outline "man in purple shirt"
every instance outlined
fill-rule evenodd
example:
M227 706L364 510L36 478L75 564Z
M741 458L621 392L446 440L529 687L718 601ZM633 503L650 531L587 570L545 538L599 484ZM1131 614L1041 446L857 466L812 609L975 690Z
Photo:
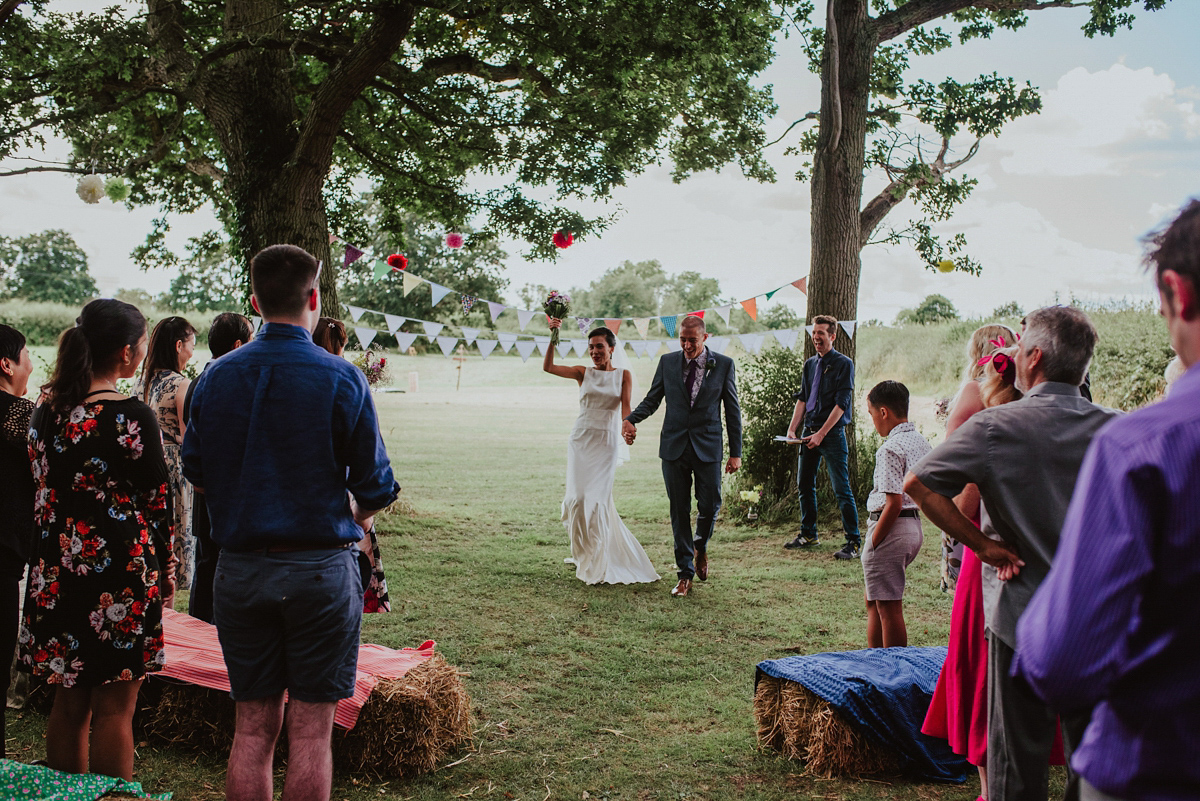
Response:
M1195 366L1200 359L1200 201L1192 200L1169 227L1152 238L1148 262L1154 269L1171 341L1187 370L1172 388L1170 398L1110 423L1096 436L1088 452L1067 515L1053 567L1019 622L1014 670L1040 696L1065 714L1091 710L1091 720L1070 764L1082 778L1082 799L1200 799L1200 560L1200 369Z

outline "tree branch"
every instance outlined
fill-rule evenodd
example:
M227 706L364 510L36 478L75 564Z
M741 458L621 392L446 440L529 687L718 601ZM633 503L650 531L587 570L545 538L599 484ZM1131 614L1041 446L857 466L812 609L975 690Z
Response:
M777 143L783 139L796 126L803 122L814 119L819 119L819 112L811 111L806 113L803 117L791 123L781 136L774 140L765 144L764 149Z
M876 21L877 41L882 42L891 40L916 27L969 7L985 11L1037 11L1052 8L1068 8L1083 7L1090 4L1074 0L913 0L878 17Z
M26 0L3 0L0 4L0 26L4 25L11 16L15 13L18 8Z
M496 83L517 80L531 80L545 97L555 97L560 93L547 76L534 67L511 63L503 65L495 65L485 62L466 52L462 52L455 55L431 59L424 62L417 74L439 76L455 74L468 74Z

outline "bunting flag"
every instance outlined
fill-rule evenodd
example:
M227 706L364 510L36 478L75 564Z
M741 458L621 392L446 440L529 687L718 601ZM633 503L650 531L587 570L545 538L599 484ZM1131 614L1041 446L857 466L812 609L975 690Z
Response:
M571 345L573 350L577 356L582 357L587 356L588 344L588 339L571 339Z
M739 335L739 339L742 346L746 351L757 355L761 350L765 337L762 333L744 333Z
M392 270L384 261L376 261L376 262L373 268L373 276L374 280L380 280Z
M581 333L587 333L592 323L595 318L587 317L576 317L578 328Z
M751 298L741 302L742 307L753 320L757 320L757 307L756 298Z
M478 347L481 357L485 360L494 350L498 344L498 340L482 339L476 339L474 344Z
M253 328L254 333L257 334L262 323L262 318L258 316L253 316L251 317Z
M669 337L676 337L677 324L678 315L671 315L667 316L663 316L659 318L662 325Z
M629 342L629 344L635 355L639 358L644 357L647 343L641 340L634 340Z
M366 350L374 339L378 332L374 329L359 327L355 327L354 330L362 350Z
M550 345L550 336L535 336L533 340L537 347L540 354L545 356L547 349Z
M385 313L384 314L388 331L394 333L403 325L407 318L401 316Z
M527 362L535 347L536 343L531 340L517 340L514 344L523 362Z
M714 310L721 318L725 325L729 325L729 317L732 306L731 303L716 307Z
M534 310L516 309L518 317L520 330L524 331L528 324L539 311Z
M476 301L476 297L465 295L461 295L461 302L464 315L468 313Z
M604 318L604 325L612 331L615 336L619 336L619 330L623 320L619 318Z
M707 346L714 352L720 354L724 354L726 348L730 342L730 338L725 336L713 336L708 339Z
M491 301L486 301L489 308L489 312L493 324L497 319L508 307L502 303Z
M343 269L347 268L355 261L361 257L365 252L351 245L347 245L345 248Z
M504 353L510 352L511 348L518 340L517 334L505 332L497 332L496 336Z
M841 328L846 332L849 337L853 338L856 330L857 322L856 320L851 320L849 321L840 321Z
M330 233L328 238L329 240L329 244L331 245L336 241L338 241L338 238L336 234L335 234Z
M367 310L359 307L348 305L349 311L354 322L358 322L363 315Z
M784 348L789 350L793 348L797 340L798 332L796 329L783 329L774 332L775 340Z
M811 339L815 326L814 325L806 325L805 329Z
M766 293L765 294L765 299L769 301L773 295L777 293L782 287L779 287Z
M441 331L444 327L443 323L424 321L422 324L426 337L431 340L438 336Z
M556 347L557 352L560 359L566 358L573 348L571 341L563 340Z
M705 310L701 310L697 311L688 312L686 316L694 316L703 319L705 314Z
M635 327L642 339L646 339L648 334L650 319L652 318L632 318Z
M464 340L468 345L475 341L478 336L480 329L475 328L461 327Z
M807 294L807 277L804 277L792 282L792 285L802 292L802 293Z
M666 346L669 353L677 352L681 350L681 346L678 340L673 339L671 340L666 340Z
M448 294L451 292L450 288L429 281L432 294L432 306L436 307L439 302Z
M406 298L412 291L425 282L424 279L420 278L414 274L407 272L403 272L403 293Z
M644 343L645 349L645 353L647 356L652 358L657 356L662 346L662 341L658 340L652 340ZM678 345L677 341L671 340L674 344Z
M409 351L418 335L417 333L395 332L399 350L403 353Z
M457 337L445 336L437 336L436 341L446 358L449 358L452 354L455 347L459 341Z

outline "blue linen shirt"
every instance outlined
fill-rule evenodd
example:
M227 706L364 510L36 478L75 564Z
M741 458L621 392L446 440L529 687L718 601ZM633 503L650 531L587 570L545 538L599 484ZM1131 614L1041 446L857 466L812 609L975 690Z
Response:
M353 521L347 491L364 510L382 509L395 500L399 492L380 433L374 404L365 378L357 367L315 345L308 330L290 324L266 323L253 341L215 361L197 379L182 450L183 472L188 481L204 489L212 524L212 539L223 549L242 551L278 546L332 547L362 539L362 529Z
M817 430L823 426L834 406L840 407L843 411L841 419L835 423L835 427L849 424L852 420L853 406L854 364L852 359L832 348L824 357L818 356L810 357L803 366L801 390L793 395L793 399L805 401L806 406L803 424L806 428ZM821 380L817 390L817 399L809 398L819 368L822 372Z
M1200 799L1200 480L1200 367L1194 366L1176 382L1168 399L1109 423L1095 436L1083 464L1051 570L1018 623L1014 674L1024 678L1038 695L1060 711L1092 710L1091 721L1072 759L1073 768L1097 788L1116 797L1146 799Z

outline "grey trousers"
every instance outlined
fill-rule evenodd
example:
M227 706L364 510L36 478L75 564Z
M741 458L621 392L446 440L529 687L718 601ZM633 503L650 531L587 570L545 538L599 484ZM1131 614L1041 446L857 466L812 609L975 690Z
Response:
M1048 801L1049 759L1055 740L1057 714L1025 687L1014 682L1010 675L1014 652L1009 646L988 633L988 741L987 756L988 796L991 801ZM1061 717L1064 750L1068 763L1072 752L1079 743L1091 715ZM1079 779L1068 765L1068 779L1064 801L1080 801Z

